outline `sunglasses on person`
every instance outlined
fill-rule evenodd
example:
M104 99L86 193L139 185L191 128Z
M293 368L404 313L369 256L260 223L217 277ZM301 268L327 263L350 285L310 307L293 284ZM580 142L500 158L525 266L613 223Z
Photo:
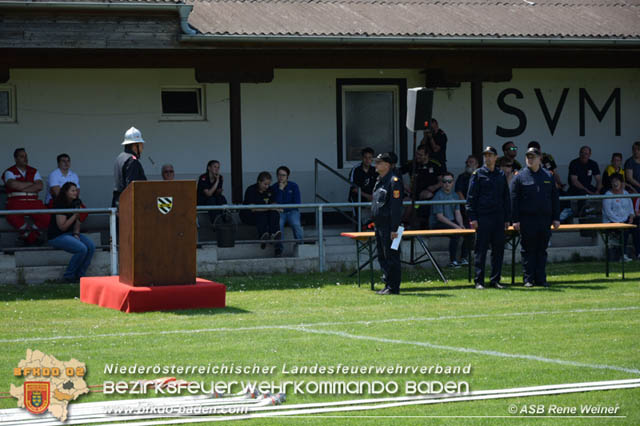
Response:
M441 182L445 183L449 183L447 184L453 183L453 180L451 179L442 179L444 180Z
M519 149L515 146L507 148L511 151L516 151Z
M163 174L174 174L174 170L165 170L164 169Z

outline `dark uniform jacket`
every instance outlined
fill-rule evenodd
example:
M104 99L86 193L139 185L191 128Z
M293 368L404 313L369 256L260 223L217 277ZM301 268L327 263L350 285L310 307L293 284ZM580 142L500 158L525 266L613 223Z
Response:
M444 169L441 163L435 159L429 159L428 162L421 164L416 164L416 178L415 182L416 194L418 194L429 187L438 183L440 177L444 173ZM413 178L412 174L413 170L413 159L399 169L402 174L408 173Z
M559 219L560 210L559 205L559 197L552 173L542 167L537 172L533 172L529 167L525 167L518 175L514 177L511 183L512 219L513 222L520 222L523 216L534 216L540 218L548 218L549 222Z
M120 195L129 184L133 181L147 181L144 170L138 158L130 152L121 152L116 158L114 166L114 189L112 202L112 206L118 205Z
M471 221L477 220L479 216L498 214L502 215L505 222L510 221L511 211L511 206L509 190L506 178L503 172L497 166L492 172L484 165L472 173L470 180L466 206L469 219Z
M379 177L374 189L372 200L372 217L377 228L378 227L389 226L391 232L395 232L401 223L402 214L403 186L400 178L391 171L383 177Z

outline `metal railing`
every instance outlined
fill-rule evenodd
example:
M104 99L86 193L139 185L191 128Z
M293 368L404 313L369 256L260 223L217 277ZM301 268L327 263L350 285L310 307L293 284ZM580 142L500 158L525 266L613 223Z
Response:
M340 203L315 203L293 204L273 204L239 205L197 206L197 212L203 212L213 210L220 210L275 209L289 209L293 208L304 209L314 209L316 213L316 240L318 245L319 271L324 273L325 269L324 230L323 215L326 208L334 209L360 207L367 207L372 205L368 202L353 203L349 201ZM50 209L28 210L0 210L0 216L12 215L14 214L27 215L43 213L48 214L84 213L95 214L109 214L109 218L111 273L116 276L118 272L118 252L116 226L117 208L86 208L84 209ZM579 196L568 196L560 197L560 201L582 200L589 201L622 198L640 198L640 193L634 194L589 195ZM415 205L427 205L466 204L466 200L450 200L430 201L416 201ZM410 206L412 201L404 201L403 205Z
M344 182L349 185L349 193L350 193L353 183L347 178L327 164L316 158L314 161L314 199L316 202L319 200L326 204L330 204L329 200L321 196L318 191L319 173L319 166L321 166ZM337 208L335 210L352 223L357 224L359 229L361 229L362 206L358 205L357 208L357 218L355 219L346 214L341 210ZM357 190L357 203L362 203L362 194L360 186L356 186ZM316 223L319 220L316 214Z

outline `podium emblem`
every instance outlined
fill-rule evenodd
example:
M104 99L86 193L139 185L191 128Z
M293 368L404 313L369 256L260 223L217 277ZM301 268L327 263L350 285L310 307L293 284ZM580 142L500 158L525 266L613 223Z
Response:
M158 209L162 214L166 214L170 212L172 210L173 202L173 197L158 197L157 200L157 205Z

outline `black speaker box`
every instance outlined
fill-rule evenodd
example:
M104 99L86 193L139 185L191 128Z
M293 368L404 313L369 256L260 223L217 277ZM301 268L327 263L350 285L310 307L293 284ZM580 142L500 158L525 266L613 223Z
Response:
M412 88L407 90L407 120L406 122L407 128L414 132L417 131L426 129L426 123L430 122L432 114L433 101L434 91L423 88Z

